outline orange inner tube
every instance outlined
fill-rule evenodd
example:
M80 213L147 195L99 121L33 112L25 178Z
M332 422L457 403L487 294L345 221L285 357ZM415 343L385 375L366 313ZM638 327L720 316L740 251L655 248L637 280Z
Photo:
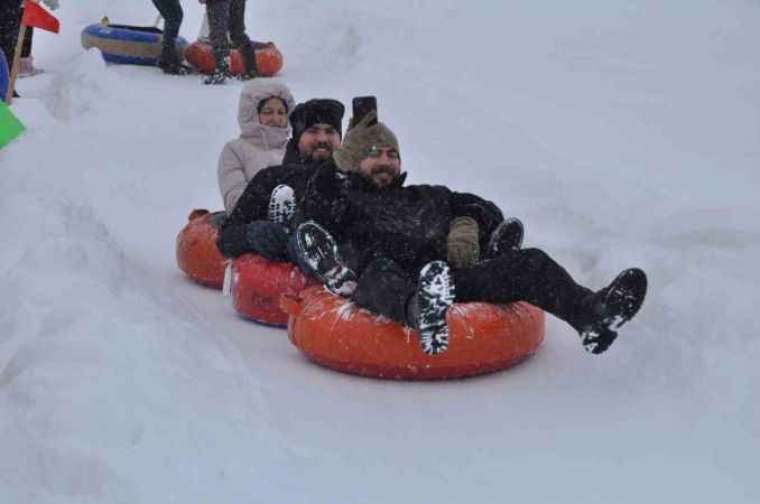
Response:
M217 212L211 213L207 210L196 209L190 213L187 225L181 230L176 239L176 257L179 268L197 283L214 288L221 289L223 283L225 266L225 259L218 250L216 243L218 235L218 229L225 212Z
M297 296L304 288L317 283L303 274L297 266L286 262L273 262L255 254L245 254L233 260L232 269L231 294L234 308L240 315L259 323L284 327L288 322L288 315L281 307L281 296L286 295Z
M278 73L283 68L283 57L281 53L274 43L270 42L265 43L253 42L258 74L261 76L269 77ZM201 72L209 74L215 69L216 64L211 45L204 41L198 40L189 45L185 51L185 57L190 64ZM244 68L241 55L237 49L230 50L230 70L233 75L239 75L243 73Z
M450 333L449 347L446 352L434 356L426 355L421 351L415 331L361 309L344 299L330 293L320 286L307 288L297 297L289 296L283 297L283 308L291 315L288 327L289 340L312 361L338 371L376 378L414 380L435 380L479 375L505 369L523 360L536 352L544 338L544 313L526 302L503 305L480 303L455 304L446 314Z

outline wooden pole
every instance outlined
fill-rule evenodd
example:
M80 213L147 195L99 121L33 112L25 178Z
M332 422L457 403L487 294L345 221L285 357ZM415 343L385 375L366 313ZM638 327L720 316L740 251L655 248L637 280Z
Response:
M15 84L20 68L20 58L24 39L28 28L23 22L20 26L18 37L13 60L11 66L11 71L8 88L5 101L7 105L11 105L13 97L13 93L15 88Z

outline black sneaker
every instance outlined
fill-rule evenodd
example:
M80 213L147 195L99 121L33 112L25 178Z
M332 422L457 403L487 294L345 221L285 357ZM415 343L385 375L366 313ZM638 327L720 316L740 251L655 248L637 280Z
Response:
M189 66L182 64L180 57L177 51L173 45L164 45L158 62L158 65L165 74L172 75L185 75L191 73L192 70Z
M616 330L626 323L638 312L642 305L647 292L647 277L641 269L633 268L622 271L609 286L594 294L591 299L589 307L591 314L592 322L580 331L583 346L589 353L600 354L607 350L617 337Z
M491 257L495 256L507 250L514 250L521 249L524 233L524 227L522 223L519 219L513 217L507 219L500 223L498 227L493 232L489 241L488 252Z
M159 67L160 67L164 74L171 75L187 75L192 73L192 68L186 65L179 63L159 63Z
M268 219L273 222L289 227L292 218L295 212L295 196L292 187L285 184L279 184L271 193L268 209Z
M448 264L443 261L433 261L424 266L420 272L418 288L416 296L416 302L413 308L416 312L416 327L419 333L421 350L427 354L432 355L441 353L447 350L449 341L449 332L446 320L446 313L448 309L454 302L455 292L453 281Z
M356 274L344 264L340 256L336 242L329 232L314 222L310 221L297 226L296 235L297 252L301 263L323 282L330 291L336 294L344 296L350 296L356 288Z

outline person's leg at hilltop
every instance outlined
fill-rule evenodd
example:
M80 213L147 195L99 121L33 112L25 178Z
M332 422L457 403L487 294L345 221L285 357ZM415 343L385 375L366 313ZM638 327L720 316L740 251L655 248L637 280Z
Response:
M231 76L230 71L227 59L228 59L230 50L228 33L229 27L229 20L231 0L207 0L206 5L209 24L210 36L211 43L216 66L213 72L204 81L204 83L213 85L222 84Z
M154 4L164 19L164 30L162 46L162 51L159 60L159 66L166 74L179 75L188 73L189 69L187 66L183 65L176 48L176 42L183 19L184 14L179 0L153 0Z
M21 14L21 1L13 0L3 0L0 3L0 46L3 52L10 71L13 61L20 26Z
M253 44L246 33L245 22L245 14L246 0L230 0L229 25L229 31L230 37L234 45L238 48L243 62L244 68L243 72L240 77L245 80L257 77L257 66Z

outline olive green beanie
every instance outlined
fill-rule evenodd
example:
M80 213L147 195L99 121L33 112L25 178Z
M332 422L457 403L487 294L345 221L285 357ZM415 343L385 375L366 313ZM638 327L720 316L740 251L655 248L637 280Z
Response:
M334 152L333 157L337 166L341 171L348 172L357 171L362 160L369 156L373 148L390 147L400 153L399 144L396 136L386 125L380 122L370 125L376 118L376 114L371 112L347 132L341 147Z

